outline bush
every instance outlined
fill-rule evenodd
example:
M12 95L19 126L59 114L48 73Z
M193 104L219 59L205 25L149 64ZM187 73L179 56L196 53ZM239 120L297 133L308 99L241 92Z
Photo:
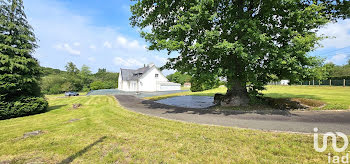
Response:
M104 83L101 81L95 81L90 84L90 89L93 90L104 89L105 87Z
M204 79L205 78L201 79L192 78L191 81L191 86L190 90L193 92L198 92L211 89L219 87L220 83L219 79L209 78L204 80Z
M108 81L104 82L104 89L108 89L117 88L118 87L116 82L112 81Z
M9 102L1 101L0 104L0 120L5 119L30 115L41 113L47 111L48 103L43 97L25 97L15 101Z
M51 87L47 93L50 94L57 94L62 93L61 86L59 85L55 85Z
M204 88L202 83L198 80L195 80L194 77L191 81L191 86L190 90L193 92L197 92L204 91Z
M82 91L84 92L88 92L92 90L88 87L86 86L84 87L83 87Z

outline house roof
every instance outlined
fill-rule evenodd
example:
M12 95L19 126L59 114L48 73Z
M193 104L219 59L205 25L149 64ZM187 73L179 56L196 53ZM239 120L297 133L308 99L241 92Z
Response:
M135 81L141 78L143 74L150 70L153 67L149 66L146 66L135 70L131 69L121 69L121 75L123 80L128 81Z

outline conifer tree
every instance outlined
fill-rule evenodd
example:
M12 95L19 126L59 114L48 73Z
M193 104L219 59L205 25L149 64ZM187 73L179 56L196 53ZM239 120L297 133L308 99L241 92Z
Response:
M0 119L3 118L13 117L37 113L46 109L47 103L42 96L40 90L39 83L41 72L41 68L37 60L31 55L37 47L36 40L33 29L29 24L26 17L22 0L0 0L0 102Z

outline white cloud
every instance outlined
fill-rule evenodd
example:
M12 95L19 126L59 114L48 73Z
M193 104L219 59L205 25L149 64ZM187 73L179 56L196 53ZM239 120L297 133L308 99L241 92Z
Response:
M63 43L65 44L58 44L53 47L59 50L62 50L68 52L69 54L76 55L80 55L81 52L78 50L73 49L68 43Z
M104 47L108 48L112 48L112 44L110 42L106 41L105 41L103 45Z
M154 58L160 62L160 63L165 64L167 62L167 58L158 56L154 56Z
M330 58L326 60L326 63L330 63L331 62L338 65L342 65L346 63L348 56L344 54L339 54L335 55Z
M134 30L126 29L130 26L118 22L117 24L99 24L93 21L97 18L95 15L89 16L80 15L84 12L73 11L69 6L70 2L64 2L57 0L32 0L28 1L24 1L29 22L33 26L36 36L39 40L38 43L39 47L34 54L43 66L47 66L55 68L63 69L67 62L72 61L79 67L84 64L90 63L93 71L99 68L105 68L111 71L119 71L119 68L129 67L134 69L152 62L161 67L165 61L160 56L165 56L166 52L150 51L147 50L144 40L140 38L138 33ZM128 22L128 17L124 20L119 22ZM74 59L71 55L75 55ZM119 26L124 28L117 28Z
M327 25L323 28L318 31L319 36L320 35L324 35L330 37L330 38L322 40L321 43L324 47L325 48L343 48L349 46L350 46L350 20L348 19L344 20L340 20L336 23L331 23Z
M73 45L76 46L80 46L80 43L78 42L74 42Z
M132 58L124 59L120 57L115 57L114 60L113 59L115 65L119 66L132 67L136 67L134 66L140 67L144 65L143 63L137 60Z
M96 50L96 46L92 44L88 47L91 48L89 49Z
M141 45L137 40L130 40L122 36L118 36L116 40L116 45L117 47L122 48L129 50L145 50L145 45Z
M95 62L97 60L93 57L88 57L88 60L91 62Z

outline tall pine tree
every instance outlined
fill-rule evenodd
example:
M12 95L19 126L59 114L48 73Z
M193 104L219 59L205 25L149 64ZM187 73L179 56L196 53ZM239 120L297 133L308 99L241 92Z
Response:
M3 118L13 117L37 113L46 109L47 103L41 95L39 84L41 69L37 60L31 55L37 47L36 40L33 30L26 19L22 0L0 0L0 102L0 119Z

